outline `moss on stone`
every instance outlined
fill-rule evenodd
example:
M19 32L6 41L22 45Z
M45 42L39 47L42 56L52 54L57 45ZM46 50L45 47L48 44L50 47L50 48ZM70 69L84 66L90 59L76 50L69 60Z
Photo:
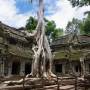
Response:
M82 52L78 51L76 51L73 53L69 53L65 51L57 51L59 52L55 52L54 55L54 59L59 59L57 60L64 59L75 60L79 60L82 55Z

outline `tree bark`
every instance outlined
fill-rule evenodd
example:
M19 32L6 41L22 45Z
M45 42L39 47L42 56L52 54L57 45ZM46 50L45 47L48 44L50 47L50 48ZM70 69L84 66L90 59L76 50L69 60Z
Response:
M52 70L52 55L49 44L47 38L45 34L45 30L44 15L44 0L39 0L39 7L38 18L38 22L35 32L31 34L32 33L27 33L26 31L26 33L28 37L33 36L35 38L36 42L36 44L32 49L34 53L33 60L34 58L32 65L32 70L31 75L35 77L43 77L47 78L54 77L56 76L52 73L51 68Z

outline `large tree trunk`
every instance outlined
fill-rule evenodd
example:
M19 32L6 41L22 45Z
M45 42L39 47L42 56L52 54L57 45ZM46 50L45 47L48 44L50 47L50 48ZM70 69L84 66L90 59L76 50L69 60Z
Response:
M52 55L49 44L47 38L45 34L45 30L44 15L44 0L39 0L39 6L38 19L38 23L35 31L34 34L27 33L28 36L34 36L35 40L36 40L36 44L33 48L32 51L33 49L34 55L34 59L32 65L32 70L31 75L35 77L44 77L48 78L53 76L54 77L56 76L51 72L52 66Z
M23 32L25 33L27 37L34 37L36 42L36 44L34 45L32 49L34 53L33 57L32 66L32 70L31 74L30 74L25 77L28 77L30 75L30 76L32 75L34 77L44 77L48 79L52 77L57 77L52 73L51 68L52 70L52 55L49 44L47 38L45 34L45 30L44 15L44 0L39 0L39 6L38 19L38 23L36 29L33 33L29 33L26 31ZM7 82L6 81L7 85L14 84L12 85L16 84L20 84L23 83L23 79L22 79L18 81L13 81ZM26 81L29 79L27 78L25 78L25 82Z

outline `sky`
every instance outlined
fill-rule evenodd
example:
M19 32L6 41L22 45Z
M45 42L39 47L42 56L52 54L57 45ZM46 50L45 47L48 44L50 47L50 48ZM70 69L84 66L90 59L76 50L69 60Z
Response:
M30 16L36 17L37 15L38 6L38 2L37 1L39 0L32 0L34 1L33 4L30 4L29 0L0 0L0 21L10 26L18 28L23 27L25 26L27 21ZM67 0L45 0L45 17L50 20L54 20L57 26L57 28L61 28L65 29L66 26L68 22L72 20L74 18L82 19L85 18L84 13L85 11L89 11L90 10L90 6L85 6L81 8L76 8L78 7L72 8L72 7L69 1Z

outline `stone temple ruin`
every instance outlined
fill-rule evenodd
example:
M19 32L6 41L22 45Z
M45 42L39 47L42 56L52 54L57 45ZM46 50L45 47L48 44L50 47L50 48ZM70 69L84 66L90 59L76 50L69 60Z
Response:
M53 56L53 62L52 69L53 73L57 75L58 76L54 83L52 80L52 83L44 80L44 86L46 85L47 86L46 83L50 85L48 86L52 86L50 87L44 87L45 88L52 88L51 90L59 90L58 87L58 84L62 89L59 89L61 90L75 90L73 89L72 88L76 85L75 83L80 84L80 81L82 85L79 86L81 86L85 85L86 82L82 80L78 80L77 82L77 78L83 76L84 73L84 77L86 76L85 80L86 79L90 80L89 76L90 72L90 51L90 36L88 35L79 35L76 37L75 37L72 39L71 35L66 35L59 38L53 42L52 42L50 46L52 50ZM31 37L29 41L25 37L23 32L22 31L26 29L22 28L16 29L12 27L6 25L1 22L0 23L0 84L2 85L3 82L11 80L19 80L24 77L26 76L24 75L30 74L31 70L32 60L33 60L32 45L33 40ZM82 66L80 61L82 57L85 65L85 71L83 74L83 71ZM34 90L32 89L29 88L31 87L33 88L33 86L27 86L29 89L24 89L27 90ZM64 87L71 87L68 89L63 89ZM40 90L48 90L50 89L37 89ZM40 81L42 88L43 86L42 81L41 83ZM4 89L7 90L15 90L13 89ZM88 83L89 81L87 82L87 86L90 86ZM5 90L1 88L0 88L0 90ZM79 90L84 90L85 89L81 89ZM62 81L62 85L60 84ZM65 86L68 85L69 83L69 86ZM78 90L80 89L75 89L77 90ZM21 89L16 89L19 90ZM39 85L38 87L40 87ZM87 88L86 90L88 90ZM35 86L35 83L34 84ZM22 85L21 86L22 88Z
M17 30L17 29L11 27L4 24L0 22L0 76L8 76L15 75L19 75L23 76L25 73L25 75L30 73L31 71L32 54L32 49L31 51L32 43L31 45L32 39L31 42L28 42L24 36L24 35L21 31L23 28Z
M58 74L56 73L64 75L68 74L72 73L72 74L80 76L81 74L82 76L82 69L80 61L81 58L83 58L85 65L85 74L90 74L90 59L89 61L90 57L90 36L88 35L78 35L77 38L75 36L73 39L69 37L72 35L66 35L64 36L63 36L54 41L51 45L52 50L54 57L54 63L53 67L54 67L53 69L56 74ZM59 69L60 68L62 69Z
M31 49L32 45L32 40L31 38L31 42L27 40L24 36L24 35L21 31L24 29L22 28L18 29L13 28L2 23L0 23L0 76L6 76L19 75L21 76L29 74L31 71L32 58L32 54L33 54ZM70 72L75 74L80 75L82 74L81 70L80 59L86 53L85 57L84 58L85 66L85 70L86 74L89 74L90 72L90 52L89 54L90 47L89 42L90 44L90 36L86 35L80 35L78 36L79 40L79 42L77 42L76 38L73 39L74 43L72 42L68 43L69 37L69 35L66 35L59 38L53 42L52 41L51 47L54 58L53 62L53 66L52 70L55 74L64 75L68 75ZM69 45L72 45L72 52L69 51ZM71 71L70 67L69 63L71 63L72 70Z
M0 90L89 90L90 88L90 60L89 62L90 56L89 57L90 52L90 36L86 35L77 35L77 33L72 33L61 37L54 41L49 45L47 38L45 34L44 12L44 2L43 0L39 0L38 22L35 32L29 33L23 28L16 29L12 27L6 25L1 22L0 23ZM52 54L53 52L53 60L52 58ZM51 46L51 50L50 48ZM52 49L52 53L51 52Z

